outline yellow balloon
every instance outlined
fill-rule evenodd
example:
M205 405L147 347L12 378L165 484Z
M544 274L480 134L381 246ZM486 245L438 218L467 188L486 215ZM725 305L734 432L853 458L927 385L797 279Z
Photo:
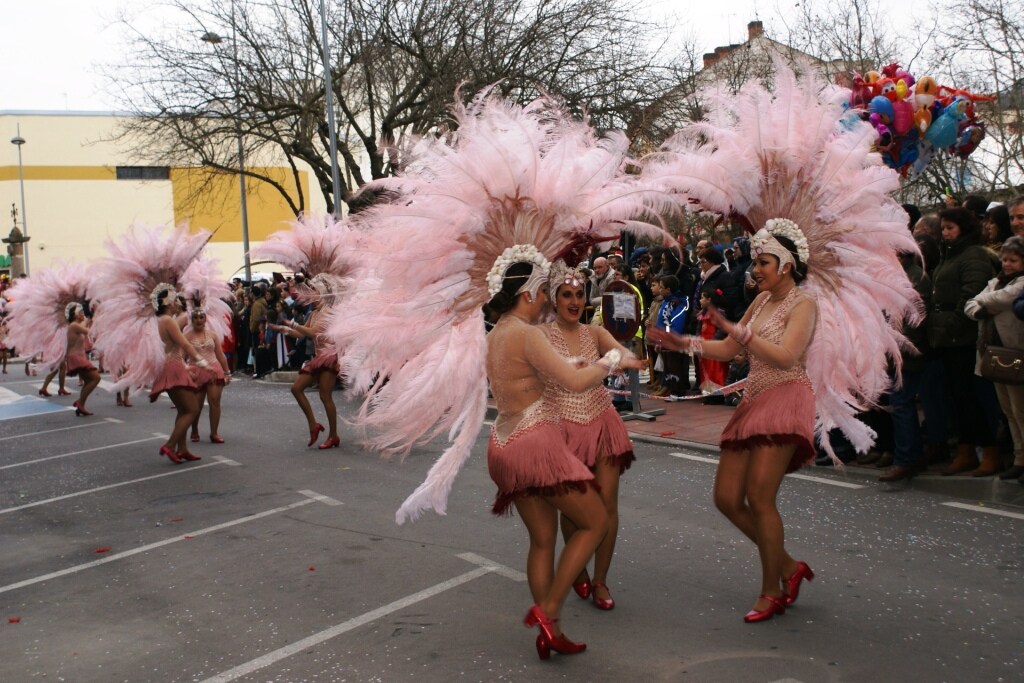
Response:
M901 100L905 99L908 93L909 89L906 83L903 79L899 79L896 84L896 91L897 97Z

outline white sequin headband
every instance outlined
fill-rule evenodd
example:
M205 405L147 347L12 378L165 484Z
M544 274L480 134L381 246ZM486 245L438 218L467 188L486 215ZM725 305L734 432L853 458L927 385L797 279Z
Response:
M775 237L780 236L785 237L794 243L798 255L803 263L807 265L809 258L809 251L806 238L800 230L796 223L787 219L776 218L768 220L763 228L752 237L750 244L752 253L756 255L770 254L776 256L779 260L779 271L787 262L795 269L796 264L791 251L780 243Z
M488 294L492 298L501 290L507 269L516 263L524 262L533 264L532 272L523 285L516 291L516 295L527 291L534 299L541 287L547 285L551 264L533 244L520 244L506 248L496 260L487 276Z
M573 287L577 287L585 285L587 279L579 268L571 268L562 260L558 260L551 265L549 277L549 289L553 298L558 288L562 285L567 284Z
M177 298L178 294L174 286L168 283L160 283L151 291L150 298L151 303L154 310L158 310L162 302L168 299L172 300ZM161 292L165 292L163 296L159 296Z

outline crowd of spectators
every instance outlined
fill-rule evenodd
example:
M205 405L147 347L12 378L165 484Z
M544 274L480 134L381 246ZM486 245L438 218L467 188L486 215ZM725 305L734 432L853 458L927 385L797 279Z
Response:
M303 281L303 275L297 274L293 277L275 276L275 282L259 281L246 288L238 278L230 282L233 338L224 341L224 350L232 371L259 378L277 370L298 370L311 356L311 342L305 338L297 339L282 333L280 329L292 322L301 325L305 323L311 311L311 306L297 301L297 288Z

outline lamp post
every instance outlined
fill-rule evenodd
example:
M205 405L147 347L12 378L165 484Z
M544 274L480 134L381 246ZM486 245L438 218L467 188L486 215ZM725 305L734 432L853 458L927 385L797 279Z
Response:
M22 155L21 147L25 144L26 140L20 135L20 124L18 124L16 130L16 136L11 139L11 143L17 146L18 154L18 164L22 227L22 235L26 243L23 253L25 274L29 275L29 250L27 246L28 236L27 221L25 209L25 204L24 185Z
M245 279L250 285L252 281L247 206L247 193L244 169L245 163L241 124L239 118L241 110L241 89L240 68L237 47L237 33L235 17L235 4L232 0L231 7L232 42L232 56L234 64L234 77L235 97L239 110L235 117L236 134L240 192L242 237L243 241ZM223 42L221 36L216 33L208 31L201 36L201 40L213 45Z
M322 50L325 84L326 104L328 119L332 177L332 184L334 211L334 216L337 220L340 215L340 180L337 159L337 139L333 95L333 80L330 64L325 5L327 0L321 0L320 5L321 33Z

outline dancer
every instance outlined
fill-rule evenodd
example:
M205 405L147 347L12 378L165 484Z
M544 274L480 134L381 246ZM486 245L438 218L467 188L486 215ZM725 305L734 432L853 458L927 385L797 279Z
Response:
M890 194L899 189L899 174L881 164L873 147L875 135L869 124L844 111L849 92L824 83L812 68L799 77L778 62L772 92L756 81L745 84L737 96L714 95L707 121L677 133L657 155L643 161L643 177L675 194L681 207L717 213L757 234L750 241L757 262L753 271L760 293L738 325L715 312L712 321L731 336L723 341L704 341L652 329L653 338L673 348L695 350L717 360L729 360L745 347L750 359L750 374L743 399L722 435L722 451L714 492L716 506L757 545L761 561L761 595L744 618L749 622L766 621L796 602L802 582L814 576L807 564L795 561L784 547L782 522L775 501L782 474L812 460L814 439L837 462L827 434L838 426L858 451L867 451L876 435L855 417L890 387L889 361L899 377L900 349L907 344L900 327L903 320L921 321L920 300L896 255L917 250L906 224L906 215ZM808 121L798 140L791 137L791 121Z
M548 382L544 397L556 407L567 438L569 449L594 475L608 517L608 530L595 551L593 583L585 567L573 583L573 589L583 600L591 597L596 608L610 611L615 605L607 584L607 577L614 551L619 523L618 510L619 478L635 459L626 427L603 386L597 386L582 394L576 393L556 383ZM581 324L580 320L587 302L585 291L586 278L578 269L570 269L561 261L553 265L549 283L556 319L542 327L553 347L565 359L594 363L605 353L616 349L623 357L633 357L631 353L615 340L607 330L598 326ZM563 514L560 526L567 544L578 528L571 517Z
M815 574L806 563L794 560L784 548L782 520L775 503L783 475L811 462L814 457L814 394L805 369L807 350L814 332L817 313L816 301L797 287L806 278L807 258L806 241L793 222L775 219L752 238L754 258L753 276L761 292L738 325L731 323L716 309L707 309L715 325L729 334L727 339L717 341L677 335L654 328L650 332L651 338L665 347L720 361L729 361L746 348L749 356L750 370L744 396L722 434L720 455L714 490L714 502L727 518L757 545L762 565L762 592L752 610L743 618L748 622L762 621L784 612L786 604L796 600L802 579L812 580Z
M100 374L88 359L85 349L89 333L89 328L85 323L85 312L83 304L72 302L66 306L68 320L67 337L67 355L63 366L67 368L67 375L73 377L78 376L84 381L78 398L73 404L77 416L90 416L94 414L86 409L86 402L89 396L100 382Z
M90 276L83 264L57 262L52 268L37 271L27 278L19 278L12 288L8 322L8 342L26 356L26 374L34 361L46 373L43 384L38 393L42 396L51 396L48 387L54 376L59 376L59 395L70 395L65 386L68 353L72 351L84 359L84 345L89 329L83 324ZM81 400L76 403L76 414L80 416L90 414L77 405ZM69 342L74 344L74 348L69 348ZM89 392L82 392L86 398Z
M563 258L573 266L595 244L616 239L622 230L664 240L661 229L638 221L653 198L636 178L623 173L629 141L618 132L599 138L586 123L574 121L560 104L546 98L518 108L484 91L469 106L454 105L457 132L418 139L410 147L401 175L371 183L380 201L351 219L356 227L368 226L366 245L344 302L333 310L328 334L341 352L341 369L354 390L367 392L355 421L372 433L368 445L387 454L404 453L445 433L451 443L395 515L399 524L429 509L444 513L454 480L477 438L487 408L487 378L499 409L488 447L488 469L498 489L493 511L500 514L514 506L531 537L526 571L534 603L524 622L541 628L536 644L539 657L548 658L552 650L570 655L585 648L562 635L557 619L567 593L607 530L607 510L593 487L594 474L570 451L555 409L543 397L546 375L573 391L596 386L616 363L617 348L601 364L576 369L559 356L534 322L544 304L549 260ZM555 568L559 509L577 525ZM500 316L490 333L485 334L483 307ZM643 364L630 357L623 364L638 368Z
M225 385L230 382L229 366L223 352L220 337L214 332L207 328L207 314L204 309L193 307L189 314L190 325L186 328L184 336L206 361L209 367L194 370L194 380L198 388L198 411L191 425L191 442L200 441L199 430L199 422L205 402L209 401L210 442L222 445L224 439L218 434L221 415L221 398Z
M7 331L7 314L5 309L0 301L0 367L2 367L2 374L8 374L8 362L9 348L6 343Z
M272 329L298 339L309 338L315 345L314 357L303 365L290 390L306 419L310 437L307 446L313 446L325 428L317 420L304 391L315 384L328 421L328 437L318 449L337 448L341 444L337 429L337 410L332 396L339 376L338 354L335 345L325 334L329 309L347 289L354 261L360 251L361 235L352 229L347 222L305 214L288 229L272 234L255 252L258 257L271 259L302 275L303 284L297 286L297 295L303 304L313 304L313 312L302 325L289 320L287 325L270 324Z
M317 447L322 450L336 448L341 444L337 429L337 412L332 393L337 383L339 371L338 356L322 333L325 325L325 303L331 295L329 282L326 276L318 275L307 280L307 285L317 293L314 309L304 325L289 319L285 325L270 324L271 328L295 338L310 338L314 344L314 357L303 365L291 388L291 392L307 420L310 436L307 446L313 446L325 428L316 421L314 412L305 392L310 387L316 385L320 400L325 410L328 423L328 438Z
M177 411L173 429L158 453L175 464L201 459L189 451L187 445L188 430L198 414L198 388L190 372L207 368L209 364L183 334L179 321L182 314L179 290L193 301L215 300L226 292L226 285L213 275L214 269L201 253L209 237L209 232L191 233L183 227L169 232L135 227L106 245L111 255L98 264L94 288L103 294L103 304L95 314L95 347L110 367L123 368L123 373L113 388L117 391L149 385L151 402L166 390Z

